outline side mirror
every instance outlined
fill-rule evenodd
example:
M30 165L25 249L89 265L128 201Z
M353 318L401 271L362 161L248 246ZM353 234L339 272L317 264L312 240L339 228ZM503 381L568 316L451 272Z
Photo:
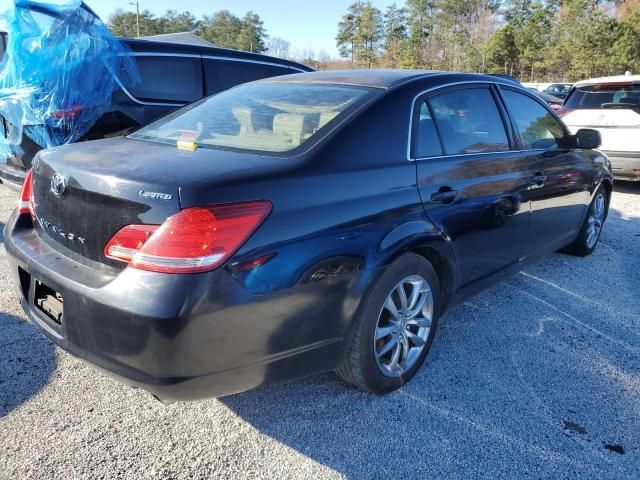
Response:
M579 129L575 135L576 139L578 148L589 149L595 149L599 147L602 143L601 135L597 130L591 129Z

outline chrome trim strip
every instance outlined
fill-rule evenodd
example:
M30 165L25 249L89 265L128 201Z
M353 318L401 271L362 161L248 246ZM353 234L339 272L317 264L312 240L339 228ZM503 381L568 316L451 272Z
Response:
M191 54L172 52L142 52L134 51L133 53L136 57L140 56L161 57L175 57L196 58L201 58L201 54Z
M469 80L467 81L449 82L449 83L438 85L422 91L415 95L411 104L409 122L409 126L407 146L407 160L410 161L447 157L453 157L475 155L480 155L501 153L514 152L519 150L514 150L491 152L487 152L468 154L445 155L432 157L411 158L411 150L413 123L413 115L418 98L426 94L436 90L452 86L474 84L503 85L527 93L527 90L523 87L510 83L504 83L487 80L480 81L478 80Z
M568 127L576 129L586 128L595 129L636 129L640 127L640 123L635 125L571 125L567 125Z
M203 55L201 58L208 59L237 62L253 63L272 66L294 70L303 73L309 73L308 71L289 65L266 61L249 59L239 58L233 58L221 56Z
M426 157L422 157L409 160L411 161L415 161L430 160L448 158L453 158L473 156L486 155L494 155L509 154L513 155L515 153L519 153L519 150L504 150L500 151L485 152L471 153L456 154L446 155L442 155Z
M266 65L291 69L305 74L308 71L295 67L291 65L278 63L248 58L237 58L218 55L192 54L185 54L174 52L133 52L136 57L141 56L164 57L173 57L196 58L219 60L234 62L251 63Z
M172 103L152 102L148 102L139 100L133 96L129 90L125 87L117 76L114 76L115 80L119 87L127 96L130 100L137 104L147 106L164 106L177 107L179 108L187 105L187 103Z

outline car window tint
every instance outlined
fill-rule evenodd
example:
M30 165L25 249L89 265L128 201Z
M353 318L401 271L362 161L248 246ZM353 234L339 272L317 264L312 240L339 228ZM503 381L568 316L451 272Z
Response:
M203 97L201 65L199 58L165 56L137 56L136 61L140 73L141 83L129 90L139 100L152 100L183 102L191 102Z
M435 125L427 104L423 102L420 109L416 134L415 150L414 154L416 158L422 158L442 155L442 150Z
M214 94L240 84L264 78L288 74L296 72L284 66L265 65L253 62L237 61L218 59L205 59L204 64L206 83L206 91L207 95Z
M185 141L201 146L219 147L262 152L286 152L299 147L331 124L337 122L366 97L374 94L368 89L359 87L272 82L258 82L241 85L203 99L160 119L135 133L133 137L169 143Z
M509 149L508 140L501 117L490 91L486 88L474 88L455 90L432 97L430 102L438 127L446 154L457 154L505 151Z
M560 123L552 114L536 101L525 95L509 90L504 90L503 95L506 104L510 113L518 128L523 144L523 149L542 148L556 148L561 144L561 140L564 136L564 131Z

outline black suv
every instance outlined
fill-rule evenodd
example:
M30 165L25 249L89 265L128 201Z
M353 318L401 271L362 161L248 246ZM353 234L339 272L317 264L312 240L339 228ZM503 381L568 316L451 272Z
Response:
M290 61L253 53L196 45L171 43L140 39L121 39L134 53L142 82L130 91L123 86L113 94L110 108L79 141L97 139L127 134L140 127L158 118L200 98L217 93L239 84L268 77L311 71L309 67ZM33 157L42 147L23 134L22 146L7 159L0 159L0 180L7 185L20 188ZM0 116L0 135L8 136L11 126Z

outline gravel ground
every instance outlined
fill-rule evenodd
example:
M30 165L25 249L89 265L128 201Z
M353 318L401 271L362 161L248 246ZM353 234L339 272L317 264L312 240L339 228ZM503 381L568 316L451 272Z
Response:
M585 260L556 253L449 312L443 319L426 366L406 388L381 398L354 391L329 374L220 399L164 406L143 392L125 387L57 349L26 322L8 278L4 244L0 248L0 478L129 478L427 478L522 478L639 479L640 468L640 185L617 184L610 215L597 252ZM0 228L14 206L15 194L0 185Z

